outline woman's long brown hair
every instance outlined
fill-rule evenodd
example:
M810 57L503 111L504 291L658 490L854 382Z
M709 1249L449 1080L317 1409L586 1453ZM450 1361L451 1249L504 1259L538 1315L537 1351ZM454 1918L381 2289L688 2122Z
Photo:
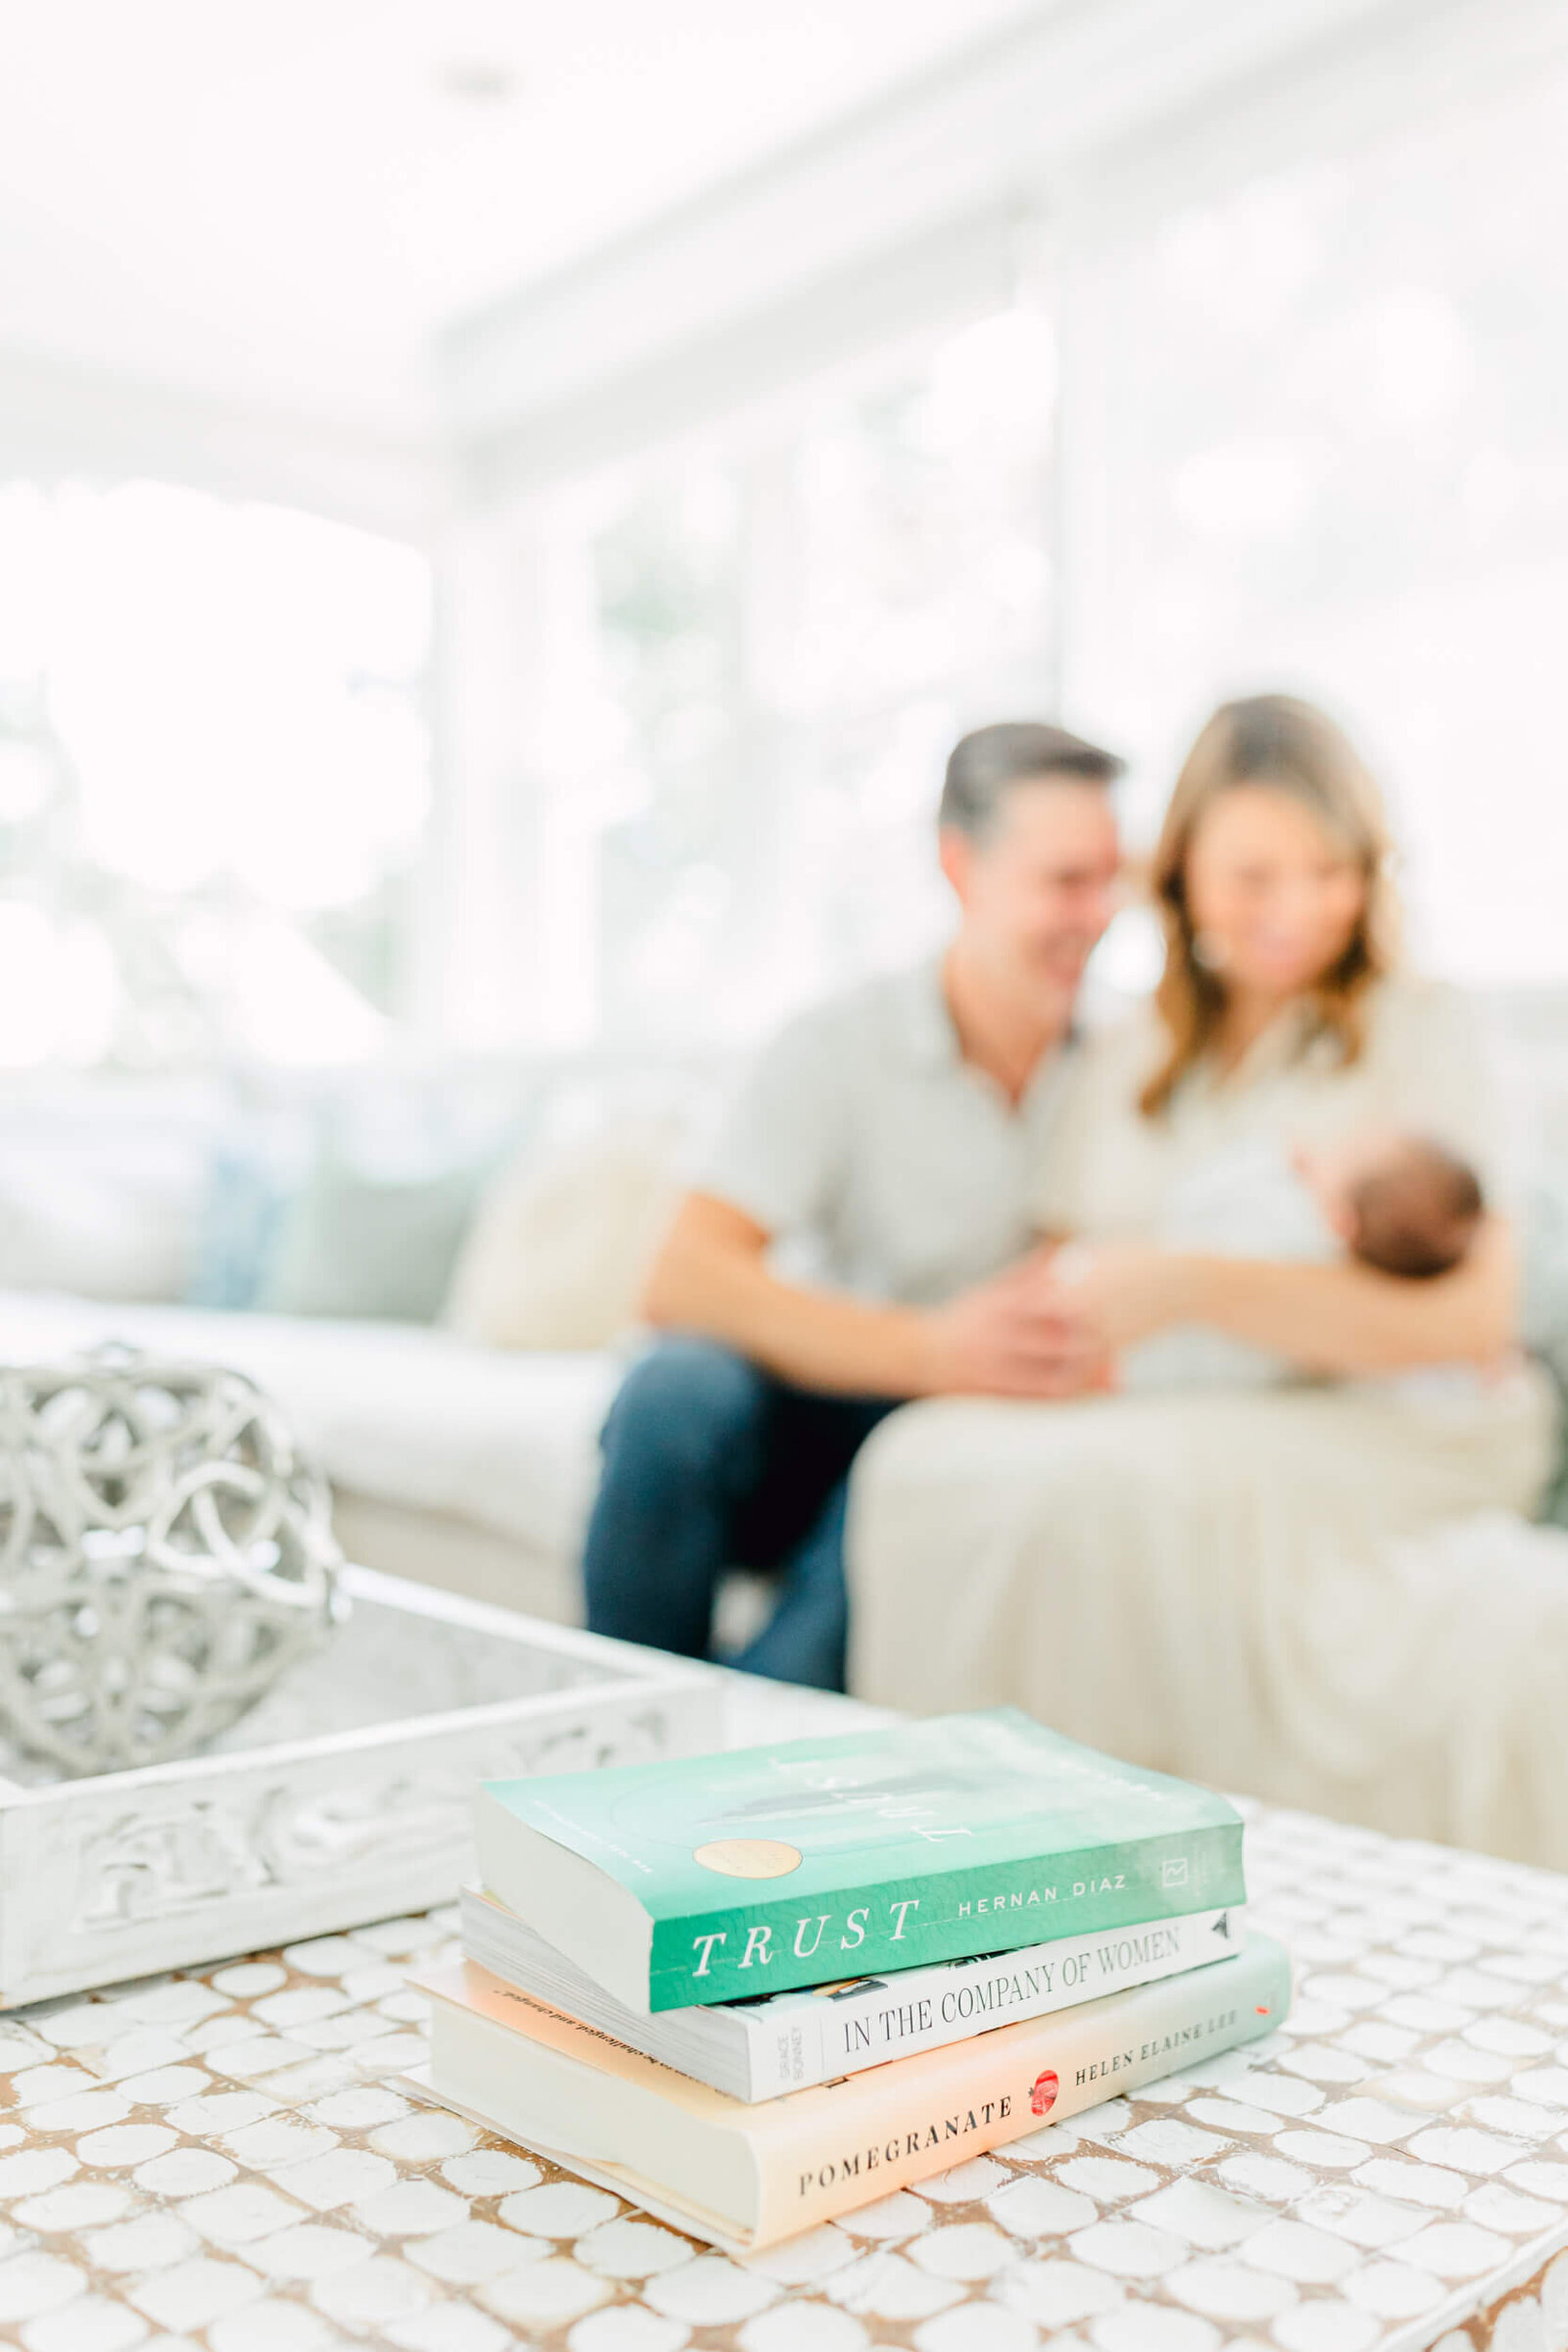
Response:
M1207 808L1225 791L1249 784L1286 792L1308 808L1331 835L1350 849L1363 876L1366 896L1352 937L1333 967L1321 974L1310 993L1316 1033L1334 1035L1348 1063L1362 1051L1364 997L1392 963L1397 913L1388 870L1391 845L1381 796L1370 773L1339 728L1311 705L1285 696L1267 695L1228 703L1215 711L1196 740L1177 779L1152 864L1151 883L1166 936L1166 961L1154 1001L1170 1042L1168 1054L1139 1098L1144 1115L1156 1116L1213 1042L1227 1002L1223 977L1202 963L1187 900L1187 867L1193 840Z

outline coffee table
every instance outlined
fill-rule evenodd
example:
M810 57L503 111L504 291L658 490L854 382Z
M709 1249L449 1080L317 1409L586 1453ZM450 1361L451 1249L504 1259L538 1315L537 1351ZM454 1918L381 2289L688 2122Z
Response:
M0 2019L0 2342L50 2352L325 2352L366 2344L405 2352L710 2352L1027 2351L1045 2342L1086 2352L1554 2352L1568 2341L1568 1879L1249 1804L1249 1871L1256 1918L1291 1944L1300 1980L1292 2020L1266 2040L1083 2115L738 2265L447 2114L413 2103L394 2079L420 2057L423 2005L402 1975L451 1949L456 1917L444 1908ZM849 1726L871 1711L733 1680L736 1741Z

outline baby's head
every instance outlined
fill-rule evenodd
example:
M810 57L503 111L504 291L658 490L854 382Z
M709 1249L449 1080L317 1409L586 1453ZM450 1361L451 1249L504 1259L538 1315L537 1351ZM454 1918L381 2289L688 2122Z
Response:
M1444 1146L1424 1137L1385 1131L1354 1139L1331 1151L1301 1154L1300 1169L1355 1259L1387 1273L1416 1279L1436 1277L1459 1265L1470 1250L1486 1208L1481 1185L1471 1165Z

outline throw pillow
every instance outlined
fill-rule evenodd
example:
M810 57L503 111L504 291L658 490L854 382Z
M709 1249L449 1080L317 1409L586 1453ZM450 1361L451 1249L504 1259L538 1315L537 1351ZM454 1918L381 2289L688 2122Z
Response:
M478 1173L468 1168L419 1181L373 1180L324 1155L284 1210L273 1251L255 1303L263 1311L302 1316L432 1322L441 1309L479 1188Z
M0 1289L68 1292L112 1302L167 1301L180 1297L188 1261L190 1201L138 1186L112 1170L43 1165L25 1175L0 1177Z
M681 1191L678 1163L687 1131L676 1118L623 1119L597 1135L545 1152L529 1152L503 1173L484 1197L456 1268L442 1320L457 1334L482 1344L513 1349L584 1351L612 1345L634 1322L642 1281Z
M207 1192L196 1233L193 1265L184 1302L193 1306L237 1311L255 1307L273 1257L285 1212L286 1193L278 1171L261 1151L226 1144L214 1152L209 1169Z

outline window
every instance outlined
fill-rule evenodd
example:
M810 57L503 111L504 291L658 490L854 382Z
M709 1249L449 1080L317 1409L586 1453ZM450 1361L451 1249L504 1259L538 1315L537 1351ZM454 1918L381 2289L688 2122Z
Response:
M1345 154L1327 153L1172 212L1095 260L1103 556L1097 611L1083 622L1094 712L1140 748L1143 825L1151 825L1190 732L1221 695L1277 685L1316 695L1350 726L1388 786L1405 858L1415 949L1426 963L1471 981L1532 981L1568 973L1560 857L1542 855L1560 840L1562 615L1568 609L1568 280L1544 224L1568 202L1568 75L1559 74Z
M232 1054L297 1060L351 1058L373 1050L408 1004L412 871L428 808L429 765L422 699L431 604L427 564L416 552L302 514L212 498L153 482L48 492L23 481L0 489L0 1065L26 1066L51 1060L161 1067Z
M943 760L964 724L1052 707L1055 664L1052 509L1054 348L1047 323L1022 309L982 320L856 383L801 397L791 411L667 451L556 501L545 564L553 583L552 684L570 715L534 757L537 816L527 841L542 869L534 895L559 945L539 977L556 1040L751 1036L819 990L922 950L946 920L932 829ZM565 611L574 614L570 647L559 635Z

